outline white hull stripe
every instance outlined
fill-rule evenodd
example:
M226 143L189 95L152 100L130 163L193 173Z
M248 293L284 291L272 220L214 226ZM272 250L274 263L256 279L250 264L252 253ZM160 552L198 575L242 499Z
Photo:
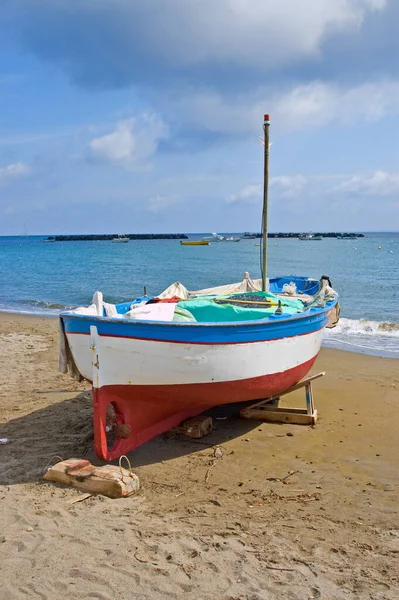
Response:
M189 384L236 381L255 378L284 372L294 368L314 358L319 352L323 335L323 329L306 335L263 342L227 345L185 344L100 336L97 337L97 349L100 365L100 385L158 385ZM67 334L69 345L79 370L86 379L92 380L92 362L90 348L90 337L86 335Z

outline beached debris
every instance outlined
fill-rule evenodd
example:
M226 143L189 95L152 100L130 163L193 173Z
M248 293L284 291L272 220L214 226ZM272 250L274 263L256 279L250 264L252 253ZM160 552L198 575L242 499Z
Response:
M86 494L81 494L72 499L67 502L67 504L72 505L83 501L93 496L92 495L91 493L84 493Z
M216 463L216 462L217 461L213 460L209 463L210 465L205 475L205 483L207 483L210 476L212 470Z
M293 475L299 473L299 471L297 470L295 471L291 470L286 476L282 478L274 477L268 477L267 480L270 481L280 482L284 484L292 483L287 480Z
M82 460L74 458L59 462L54 465L49 467L43 477L44 480L72 486L83 491L93 494L101 494L113 498L125 497L136 493L139 489L139 478L132 472L130 463L127 458L129 469L122 468L121 463L121 456L118 466L110 465L106 465L99 467L94 466L87 460Z
M320 501L321 497L320 493L302 493L287 495L281 495L271 490L268 495L263 497L263 500L267 503L273 503L278 500L279 501L294 501L301 502L305 503L313 501Z
M217 458L222 458L223 456L223 451L221 447L222 446L217 445L214 450L214 457Z

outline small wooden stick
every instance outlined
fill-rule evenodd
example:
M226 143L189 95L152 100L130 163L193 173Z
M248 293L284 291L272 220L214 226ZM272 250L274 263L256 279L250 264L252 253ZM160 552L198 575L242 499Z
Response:
M265 568L272 570L285 571L295 571L295 569L291 568L280 567L276 567L267 565L265 565Z
M155 562L151 561L152 560L147 560L140 558L137 556L138 548L137 548L134 554L134 558L139 562L142 563L151 564L156 566L159 563Z
M212 461L212 462L206 473L205 478L205 483L207 483L208 479L209 479L210 473L212 469L215 465L215 461Z
M67 501L67 504L71 505L79 502L83 501L92 496L92 494L90 493L85 493L87 494L83 494L76 497L71 500Z
M299 473L299 471L297 470L295 471L290 471L288 475L281 479L282 482L285 482L288 478L297 473Z

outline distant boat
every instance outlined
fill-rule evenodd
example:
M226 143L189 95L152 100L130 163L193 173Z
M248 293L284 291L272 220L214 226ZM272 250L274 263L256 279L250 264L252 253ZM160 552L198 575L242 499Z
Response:
M129 242L129 238L121 234L118 234L118 236L112 239L112 242L115 243L125 243Z
M245 232L243 237L246 239L255 239L259 236L255 233Z
M212 233L211 236L209 236L202 238L202 241L215 242L219 242L224 241L224 237L216 233Z
M322 240L322 236L320 236L312 234L304 234L299 236L299 240L306 241L320 241Z
M239 237L235 238L232 236L229 237L220 235L216 233L212 233L212 236L202 238L202 241L217 242L238 242L242 239Z
M56 240L54 236L51 236L43 240L43 242L55 242Z
M345 240L357 240L357 236L354 234L350 234L346 235L342 235L336 236L336 239Z
M180 244L186 246L202 246L209 245L211 241L207 240L197 240L195 241L180 241Z

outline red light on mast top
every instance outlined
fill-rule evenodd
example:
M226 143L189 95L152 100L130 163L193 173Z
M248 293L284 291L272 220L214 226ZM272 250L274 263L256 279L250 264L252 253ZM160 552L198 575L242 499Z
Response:
M265 114L264 117L264 121L267 122L265 121L270 121L270 116L269 114Z

